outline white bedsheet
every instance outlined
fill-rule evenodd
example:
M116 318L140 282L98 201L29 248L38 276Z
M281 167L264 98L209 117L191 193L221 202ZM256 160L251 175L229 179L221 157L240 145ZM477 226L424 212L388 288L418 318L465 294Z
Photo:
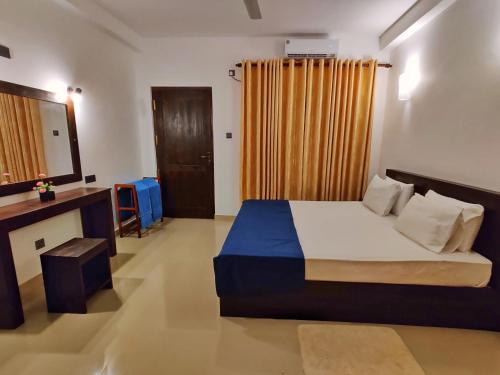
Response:
M483 287L487 285L491 276L492 262L478 253L467 253L437 254L427 250L393 229L394 216L380 217L363 206L361 202L336 202L290 201L294 222L305 259L305 271L307 280L403 284L454 286Z

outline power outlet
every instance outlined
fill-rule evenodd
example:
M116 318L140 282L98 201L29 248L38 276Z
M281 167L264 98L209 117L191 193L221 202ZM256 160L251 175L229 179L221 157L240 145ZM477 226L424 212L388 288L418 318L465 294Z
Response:
M8 47L1 45L0 46L0 56L3 57L10 59L11 57L10 51Z
M35 249L38 250L39 250L45 247L45 242L44 238L42 238L35 241Z
M94 175L87 175L89 176L85 176L85 183L91 183L96 181L96 176Z
M229 69L229 76L231 77L235 77L235 69Z

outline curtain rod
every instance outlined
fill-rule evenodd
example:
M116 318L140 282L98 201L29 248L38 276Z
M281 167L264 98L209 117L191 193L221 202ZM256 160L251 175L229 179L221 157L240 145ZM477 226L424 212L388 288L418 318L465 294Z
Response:
M390 68L392 67L392 64L388 63L379 63L378 62L377 67ZM301 66L302 65L302 61L298 61L294 64L297 66ZM288 67L289 63L288 61L284 61L283 65ZM234 65L237 67L242 67L242 63L238 63ZM362 65L363 67L367 67L370 65L367 63L363 63ZM324 66L328 66L329 65L328 61L326 61ZM256 63L252 63L252 66L257 66L257 64ZM319 62L315 62L314 65L319 64ZM342 64L345 65L345 63Z

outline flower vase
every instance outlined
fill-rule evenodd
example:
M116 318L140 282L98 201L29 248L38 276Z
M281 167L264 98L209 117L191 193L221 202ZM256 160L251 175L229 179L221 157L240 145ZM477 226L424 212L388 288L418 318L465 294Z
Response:
M39 194L40 200L41 202L45 202L53 200L55 200L55 192L53 191L47 191L43 193L40 192Z

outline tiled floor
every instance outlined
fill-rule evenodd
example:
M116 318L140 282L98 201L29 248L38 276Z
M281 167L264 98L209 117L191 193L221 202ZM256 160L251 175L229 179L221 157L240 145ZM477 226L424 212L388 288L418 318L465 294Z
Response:
M90 302L88 315L46 314L42 285L39 277L22 288L27 323L15 331L0 331L0 374L51 374L93 375L206 374L277 374L303 374L296 331L299 321L289 321L219 318L218 313L218 301L215 294L212 267L212 256L218 252L231 224L228 220L196 220L184 219L166 222L141 240L131 237L118 240L118 255L113 260L115 290L99 292ZM396 329L428 375L500 374L500 333L400 326Z

